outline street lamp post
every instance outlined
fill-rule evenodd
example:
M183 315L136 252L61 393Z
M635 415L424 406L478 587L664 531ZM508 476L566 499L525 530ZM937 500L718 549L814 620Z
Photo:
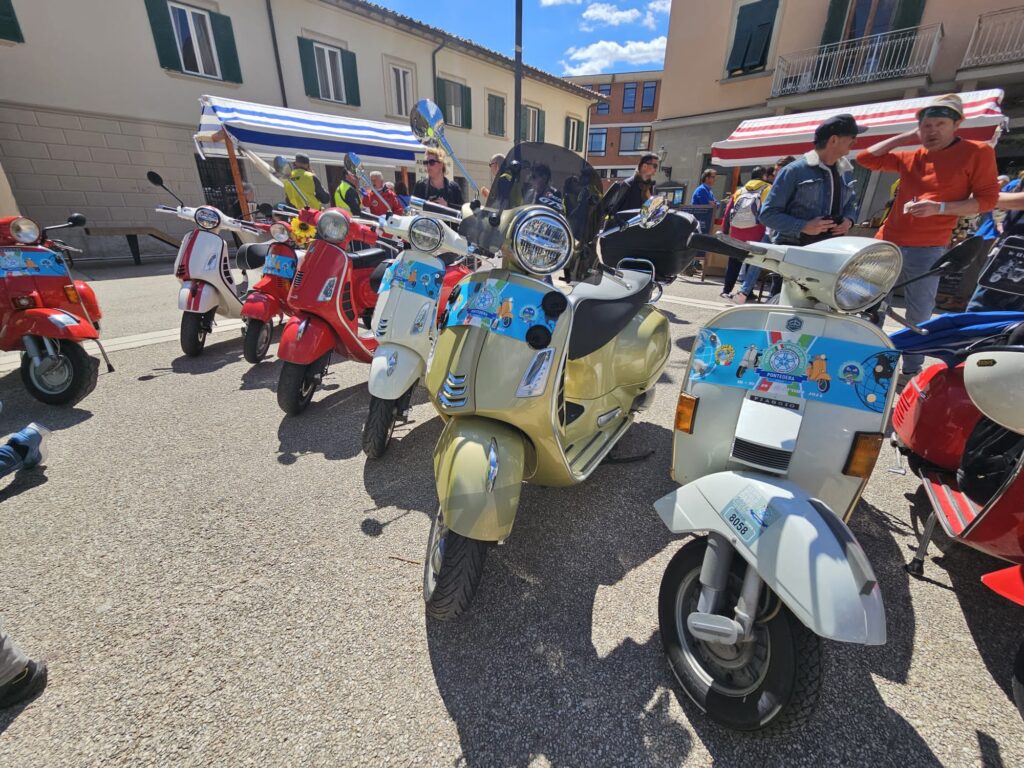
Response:
M514 143L518 144L521 140L522 102L522 13L523 5L522 0L516 0L515 19L515 61L514 104Z

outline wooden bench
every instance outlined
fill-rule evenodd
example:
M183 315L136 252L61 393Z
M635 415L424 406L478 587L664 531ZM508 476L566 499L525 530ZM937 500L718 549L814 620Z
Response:
M181 240L159 229L151 227L88 226L85 230L86 235L99 236L125 236L135 264L140 266L141 262L139 244L139 236L148 236L174 247L176 249L180 247Z

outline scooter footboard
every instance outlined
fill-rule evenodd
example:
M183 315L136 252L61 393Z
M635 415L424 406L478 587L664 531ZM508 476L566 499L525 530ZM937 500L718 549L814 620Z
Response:
M526 439L520 431L497 420L468 416L451 418L447 423L434 450L435 481L445 523L455 533L480 541L501 541L510 534L518 507L525 466Z
M395 344L381 344L375 351L371 364L368 385L370 395L387 400L396 400L406 393L418 379L422 378L425 372L426 364L421 356L409 348Z
M197 280L183 281L179 291L178 306L181 311L205 313L218 306L220 301L218 293L214 287L208 283Z
M800 621L823 638L878 646L886 642L885 615L881 592L867 556L848 527L823 503L808 496L799 486L783 480L750 473L727 471L706 475L655 501L655 508L672 533L717 532L726 538Z

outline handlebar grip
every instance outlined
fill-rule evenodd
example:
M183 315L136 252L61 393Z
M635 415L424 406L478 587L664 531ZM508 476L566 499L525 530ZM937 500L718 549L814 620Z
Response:
M458 217L461 218L461 211L439 204L425 201L422 206L423 211Z
M742 245L740 241L727 242L719 237L696 233L690 236L688 245L692 249L712 252L740 259L746 259L753 251Z

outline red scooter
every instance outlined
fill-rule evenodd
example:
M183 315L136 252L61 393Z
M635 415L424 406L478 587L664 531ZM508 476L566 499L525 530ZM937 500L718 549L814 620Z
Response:
M348 211L335 208L320 212L317 222L317 234L294 277L288 301L295 312L284 327L277 355L284 361L277 392L278 404L286 414L295 415L305 409L325 374L333 352L369 364L378 343L368 328L377 299L376 290L388 262L396 254L389 248L367 247L348 253L347 248L354 243L372 247L378 242L375 230L352 219Z
M73 248L47 235L53 230L86 225L85 216L76 213L71 215L65 224L42 229L34 222L24 217L0 217L0 351L23 350L20 370L23 384L32 396L44 403L58 405L73 405L94 390L98 376L98 362L83 349L82 342L89 338L99 345L109 372L114 370L99 342L99 321L102 316L95 294L86 282L73 279L67 261Z

